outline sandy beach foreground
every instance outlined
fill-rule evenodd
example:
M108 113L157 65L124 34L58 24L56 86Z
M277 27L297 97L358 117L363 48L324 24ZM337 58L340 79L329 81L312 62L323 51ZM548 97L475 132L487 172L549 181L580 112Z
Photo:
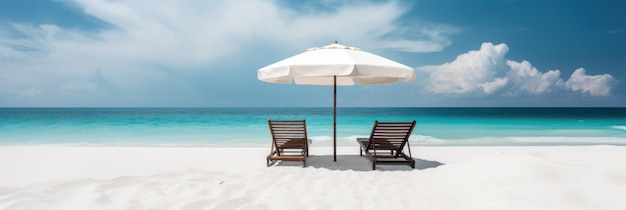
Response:
M483 147L411 147L417 163L416 170L405 166L381 166L375 171L370 170L369 162L358 155L358 147L339 147L338 162L332 162L331 147L313 147L306 169L297 164L280 164L267 168L264 159L270 148L242 148L106 147L34 146L0 146L0 209L626 209L626 147L615 146Z

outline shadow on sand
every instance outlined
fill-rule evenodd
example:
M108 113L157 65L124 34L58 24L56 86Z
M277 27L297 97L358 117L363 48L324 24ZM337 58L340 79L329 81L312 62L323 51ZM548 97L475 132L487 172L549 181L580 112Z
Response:
M366 157L357 155L337 155L337 162L333 162L333 155L326 155L316 156L312 155L306 158L306 167L321 168L332 170L341 170L364 171L372 171L371 166L371 162ZM444 164L440 162L413 158L416 162L415 169L414 169L407 165L377 165L375 170L382 171L402 171L421 170L438 167ZM298 162L278 162L273 166L303 166Z

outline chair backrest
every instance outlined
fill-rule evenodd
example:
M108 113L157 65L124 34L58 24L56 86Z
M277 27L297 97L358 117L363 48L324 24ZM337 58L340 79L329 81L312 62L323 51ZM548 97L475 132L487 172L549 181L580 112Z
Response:
M416 123L415 119L414 121L410 122L380 122L376 120L369 139L368 146L369 149L374 149L376 145L381 145L390 144L399 150L402 150L405 144L407 143Z
M305 143L308 138L306 128L306 120L274 120L268 119L268 123L273 140L273 144L278 148L281 145L287 142L294 140L304 140Z

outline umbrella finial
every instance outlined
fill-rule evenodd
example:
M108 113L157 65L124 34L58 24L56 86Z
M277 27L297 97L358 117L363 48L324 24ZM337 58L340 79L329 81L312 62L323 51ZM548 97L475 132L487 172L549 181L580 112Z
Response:
M336 40L335 39L334 44L338 44L338 41Z

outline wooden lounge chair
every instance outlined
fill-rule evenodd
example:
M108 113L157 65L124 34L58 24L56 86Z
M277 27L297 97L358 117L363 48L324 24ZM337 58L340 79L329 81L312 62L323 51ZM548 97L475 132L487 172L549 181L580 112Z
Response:
M363 156L363 152L365 152L366 156L372 163L372 168L374 171L377 165L387 164L391 165L406 164L415 169L415 162L412 158L409 143L409 138L415 126L416 121L408 122L380 122L376 121L369 138L356 138L360 146L360 155ZM404 152L405 144L408 149L408 155Z
M305 160L308 155L308 144L309 144L306 127L306 120L274 120L268 119L268 123L272 138L272 145L271 152L267 157L267 165L268 167L278 161L301 161L304 168L306 163Z

